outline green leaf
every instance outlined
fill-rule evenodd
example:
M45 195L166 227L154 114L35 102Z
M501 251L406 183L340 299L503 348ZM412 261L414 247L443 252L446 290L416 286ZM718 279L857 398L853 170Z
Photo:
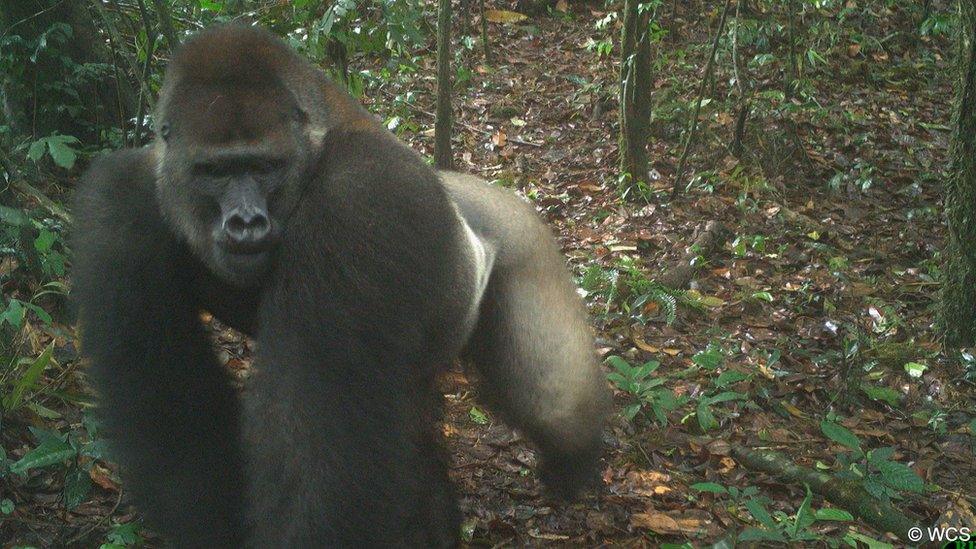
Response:
M691 485L691 488L698 491L711 493L718 494L727 494L728 490L723 486L719 484L711 482L704 482Z
M901 463L892 461L883 461L875 464L881 474L883 482L890 487L902 491L907 491L916 493L920 493L924 491L924 481L909 467Z
M28 156L32 161L37 162L40 160L44 153L47 144L45 139L43 138L33 142L30 146L28 150Z
M709 404L714 404L736 400L743 400L747 398L746 394L730 391L726 391L710 397L704 397L701 399Z
M57 236L54 232L44 229L42 229L34 242L35 251L36 250L41 253L49 251L56 240Z
M894 453L894 448L890 447L883 447L872 450L867 453L868 460L871 464L876 465L885 461L890 461Z
M78 140L72 136L52 136L47 139L48 150L55 164L64 169L71 169L75 163L77 155L74 149L66 144Z
M65 498L65 505L68 510L72 510L86 499L92 486L92 482L88 473L79 467L73 466L66 475L65 480L64 494Z
M130 523L116 524L106 537L110 542L124 546L134 545L143 541L139 534L140 526L134 522L128 522Z
M623 417L631 422L642 407L642 403L636 403L630 405L625 408L622 412Z
M19 460L11 465L10 469L12 473L22 474L31 469L40 468L55 464L59 464L76 455L76 450L66 442L58 438L47 438L37 447L30 451Z
M42 322L46 325L50 325L52 321L51 315L46 311L40 307L32 303L24 303L24 306L31 311L35 313Z
M0 313L0 327L5 322L9 324L14 330L19 330L23 324L26 313L26 309L20 300L10 299L6 309Z
M16 409L20 405L22 397L27 390L33 388L46 366L50 363L53 351L54 341L44 350L38 358L33 361L15 385L11 393L7 395L3 402L3 408L8 411Z
M607 358L605 362L615 369L616 371L629 378L632 377L633 371L634 370L626 360L618 356L614 355Z
M850 449L860 451L860 443L858 438L851 431L840 425L824 419L821 423L821 429L824 435L830 439Z
M699 425L703 431L708 431L719 427L719 423L710 409L708 404L705 400L701 400L697 408L696 415Z
M0 205L0 223L13 226L20 227L28 225L30 220L23 210Z
M10 515L14 510L15 506L12 500L5 498L0 501L0 514L6 515Z
M487 425L489 422L489 418L485 412L476 407L472 407L469 412L469 416L472 421L477 424L482 425Z
M718 349L710 347L693 355L692 360L693 363L703 368L710 370L715 370L720 366L724 358L723 353Z
M860 387L870 399L885 402L893 407L898 406L901 398L901 393L888 387L881 387L865 384Z
M848 532L844 537L845 541L848 541L852 546L856 547L858 542L865 544L870 549L893 549L892 545L856 532Z
M818 509L815 514L817 520L840 521L853 521L854 519L853 515L845 510L836 508L826 508L822 509Z
M774 302L774 297L770 292L764 291L759 291L761 292L756 292L751 295L752 299L768 302Z
M923 374L928 368L925 364L914 362L909 362L904 365L905 371L913 378L920 378Z
M63 417L60 413L44 406L34 401L32 401L25 404L25 407L31 410L39 416L46 419L57 419Z
M728 370L719 375L719 376L715 381L715 386L720 388L749 379L752 376L733 370Z
M767 511L763 502L758 498L753 498L746 501L745 505L754 518L769 529L776 529L777 524Z
M798 538L802 531L814 523L816 519L810 507L812 497L812 493L809 486L805 486L806 490L806 495L803 501L797 511L796 518L793 524L791 534L793 538Z

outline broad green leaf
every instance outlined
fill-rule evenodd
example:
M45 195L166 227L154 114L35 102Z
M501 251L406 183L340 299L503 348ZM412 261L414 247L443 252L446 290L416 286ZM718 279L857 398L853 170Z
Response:
M636 403L630 405L625 408L622 412L623 417L631 422L642 407L642 403Z
M711 493L718 494L727 494L728 490L723 486L719 484L711 482L704 482L691 485L691 488L698 491Z
M812 498L812 493L809 486L805 486L806 490L806 495L803 501L797 511L796 518L793 524L791 533L793 538L799 538L801 532L814 523L816 519L811 509L810 505Z
M69 136L53 136L47 140L48 149L55 164L64 169L71 169L75 163L77 155L74 149L67 145L66 141L61 139L55 139L52 137L71 137Z
M12 500L4 498L3 500L0 500L0 514L7 515L11 514L14 510L15 506Z
M485 425L489 423L489 418L485 412L476 407L472 407L469 412L469 416L472 421L477 424L481 425Z
M65 498L65 505L68 510L72 510L86 499L92 486L92 482L88 473L79 467L73 466L68 472L65 478L64 494Z
M775 529L777 525L775 521L766 509L764 503L758 498L753 498L746 501L745 505L754 518L769 529Z
M607 358L606 362L612 366L615 370L628 377L632 377L634 368L632 368L626 360L618 356L614 355Z
M110 542L126 546L134 545L139 543L143 540L139 534L140 527L138 523L132 522L115 525L111 531L105 536Z
M701 400L697 408L696 415L699 425L703 431L708 431L719 427L719 423L710 409L708 404L705 400Z
M6 206L0 205L0 223L13 226L24 226L28 224L30 220L29 218L22 210Z
M825 508L821 509L818 509L815 514L817 520L842 521L853 521L854 519L853 515L845 510L836 508Z
M821 429L824 435L835 442L853 450L860 450L860 443L856 435L844 427L828 420L821 421Z
M50 438L45 440L37 447L30 451L19 460L11 465L10 469L12 473L22 474L31 469L40 468L60 463L75 456L77 452L66 442L56 438Z
M702 400L708 402L708 404L714 404L736 400L743 400L748 396L742 393L730 391L725 392L713 396L707 397L703 397Z
M15 385L11 393L4 398L3 408L8 411L16 409L20 404L23 396L26 391L33 388L43 371L51 361L54 344L53 340L50 345L33 361Z
M12 298L8 303L7 307L4 311L0 311L0 327L5 322L18 331L23 324L26 313L26 309L21 301Z
M46 140L42 138L33 142L28 150L28 156L32 161L37 162L40 160L44 153L45 149L47 145Z
M752 376L733 370L728 370L719 375L715 382L715 386L720 388L743 381L750 378Z
M920 378L923 374L928 368L925 364L914 362L909 362L904 365L905 371L913 378Z
M920 493L924 491L924 481L909 467L901 463L892 461L883 461L875 464L881 474L883 482L896 490Z
M860 386L867 396L873 400L886 402L888 404L893 407L898 406L901 398L901 393L888 387L881 387L865 384Z
M34 247L38 252L43 253L49 251L57 238L57 235L51 231L44 229L42 229L39 233L38 237L34 240Z
M845 541L852 540L851 546L857 547L857 541L865 544L870 549L893 549L892 545L882 541L877 540L862 534L855 532L848 532L844 537Z
M715 370L720 366L724 358L723 352L715 348L708 348L693 355L692 362L701 367L710 370Z

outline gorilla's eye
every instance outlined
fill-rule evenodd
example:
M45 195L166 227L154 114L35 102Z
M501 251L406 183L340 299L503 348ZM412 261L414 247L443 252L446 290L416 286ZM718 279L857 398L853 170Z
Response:
M299 107L294 107L292 115L293 119L300 124L306 124L309 118L307 113Z
M159 132L160 136L162 137L164 141L168 141L171 131L170 124L165 122L160 125Z

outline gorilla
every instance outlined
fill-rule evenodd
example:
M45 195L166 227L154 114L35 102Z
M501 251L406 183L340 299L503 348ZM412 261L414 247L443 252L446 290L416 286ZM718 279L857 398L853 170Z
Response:
M128 490L150 525L174 545L207 547L456 546L461 520L438 427L443 404L433 385L436 374L457 359L473 366L488 401L540 449L540 477L556 496L571 497L595 478L609 398L580 301L550 232L525 202L472 176L435 172L346 93L272 34L259 28L231 25L205 30L186 42L170 62L155 113L157 137L147 148L111 153L94 161L75 194L74 287L89 375ZM204 310L257 340L254 372L241 393L215 358L201 318Z

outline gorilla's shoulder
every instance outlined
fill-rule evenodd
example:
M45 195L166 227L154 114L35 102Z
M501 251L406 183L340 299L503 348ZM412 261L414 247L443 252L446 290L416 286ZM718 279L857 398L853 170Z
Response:
M127 224L133 220L141 220L145 222L158 217L154 190L153 155L148 148L115 151L99 155L91 164L76 189L73 208L79 227L116 227Z

